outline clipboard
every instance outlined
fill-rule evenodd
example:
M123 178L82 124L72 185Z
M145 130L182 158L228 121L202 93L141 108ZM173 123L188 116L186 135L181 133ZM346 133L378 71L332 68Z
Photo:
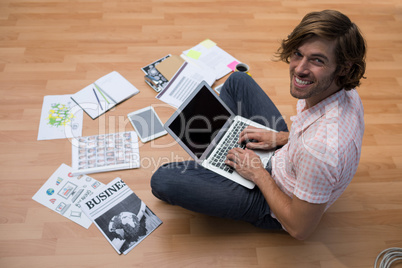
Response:
M158 64L157 63L156 68L169 82L175 74L183 64L185 61L181 57L176 55L172 55L172 56L164 60Z

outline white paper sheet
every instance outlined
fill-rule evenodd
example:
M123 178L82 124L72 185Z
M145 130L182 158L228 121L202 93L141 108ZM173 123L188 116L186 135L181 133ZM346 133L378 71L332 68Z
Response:
M104 186L104 184L86 175L74 176L72 174L72 168L66 164L62 164L48 179L32 198L32 199L67 218L80 225L88 229L92 222L82 211L80 207L82 200L91 195L98 188Z
M38 136L38 140L44 140L68 138L78 137L83 135L82 134L83 112L81 108L73 102L70 95L52 95L48 96L45 96L43 102L41 115Z
M193 64L185 62L169 82L168 85L155 97L177 108L181 105L184 101L196 88L202 81L206 81L211 87L215 80L216 76L211 72L207 69L200 68Z
M190 49L183 52L183 54L191 60L191 62L200 63L204 65L209 67L215 73L217 81L221 78L230 73L233 69L232 65L239 62L238 60L225 51L219 47L213 42L208 39L202 42L194 47Z

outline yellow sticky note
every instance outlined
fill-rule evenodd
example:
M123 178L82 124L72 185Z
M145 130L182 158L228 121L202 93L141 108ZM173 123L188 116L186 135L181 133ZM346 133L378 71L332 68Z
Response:
M204 40L202 43L201 41L201 45L202 45L207 48L209 49L210 48L216 46L216 43L210 40L211 39L208 39Z
M191 49L187 54L188 57L198 60L201 55L201 52L194 50Z

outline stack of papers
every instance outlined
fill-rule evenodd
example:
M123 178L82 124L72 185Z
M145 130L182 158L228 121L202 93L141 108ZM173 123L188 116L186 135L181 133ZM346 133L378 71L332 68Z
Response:
M206 66L212 70L216 77L216 81L220 79L234 70L239 61L219 47L212 41L207 39L202 42L194 47L188 50L184 51L182 55L186 60L196 64Z
M188 50L184 51L181 57L181 67L177 68L178 57L170 57L155 66L169 81L156 97L157 98L177 108L181 105L184 101L195 89L204 80L208 85L212 86L216 80L220 79L234 70L239 61L216 45L217 44L208 39ZM167 73L167 66L170 66L170 74ZM171 74L173 70L174 75Z

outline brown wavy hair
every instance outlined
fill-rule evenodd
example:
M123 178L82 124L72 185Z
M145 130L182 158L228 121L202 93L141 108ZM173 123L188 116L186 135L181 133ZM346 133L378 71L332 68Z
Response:
M307 14L288 37L287 39L282 40L281 45L276 54L279 60L289 63L290 57L295 50L302 45L303 42L312 37L317 36L330 40L336 40L336 44L335 53L337 61L337 69L336 71L338 76L337 81L338 86L346 90L350 90L360 85L360 81L364 76L366 65L365 61L366 55L366 42L357 26L345 15L338 11L332 10L324 10L319 12L312 12Z

